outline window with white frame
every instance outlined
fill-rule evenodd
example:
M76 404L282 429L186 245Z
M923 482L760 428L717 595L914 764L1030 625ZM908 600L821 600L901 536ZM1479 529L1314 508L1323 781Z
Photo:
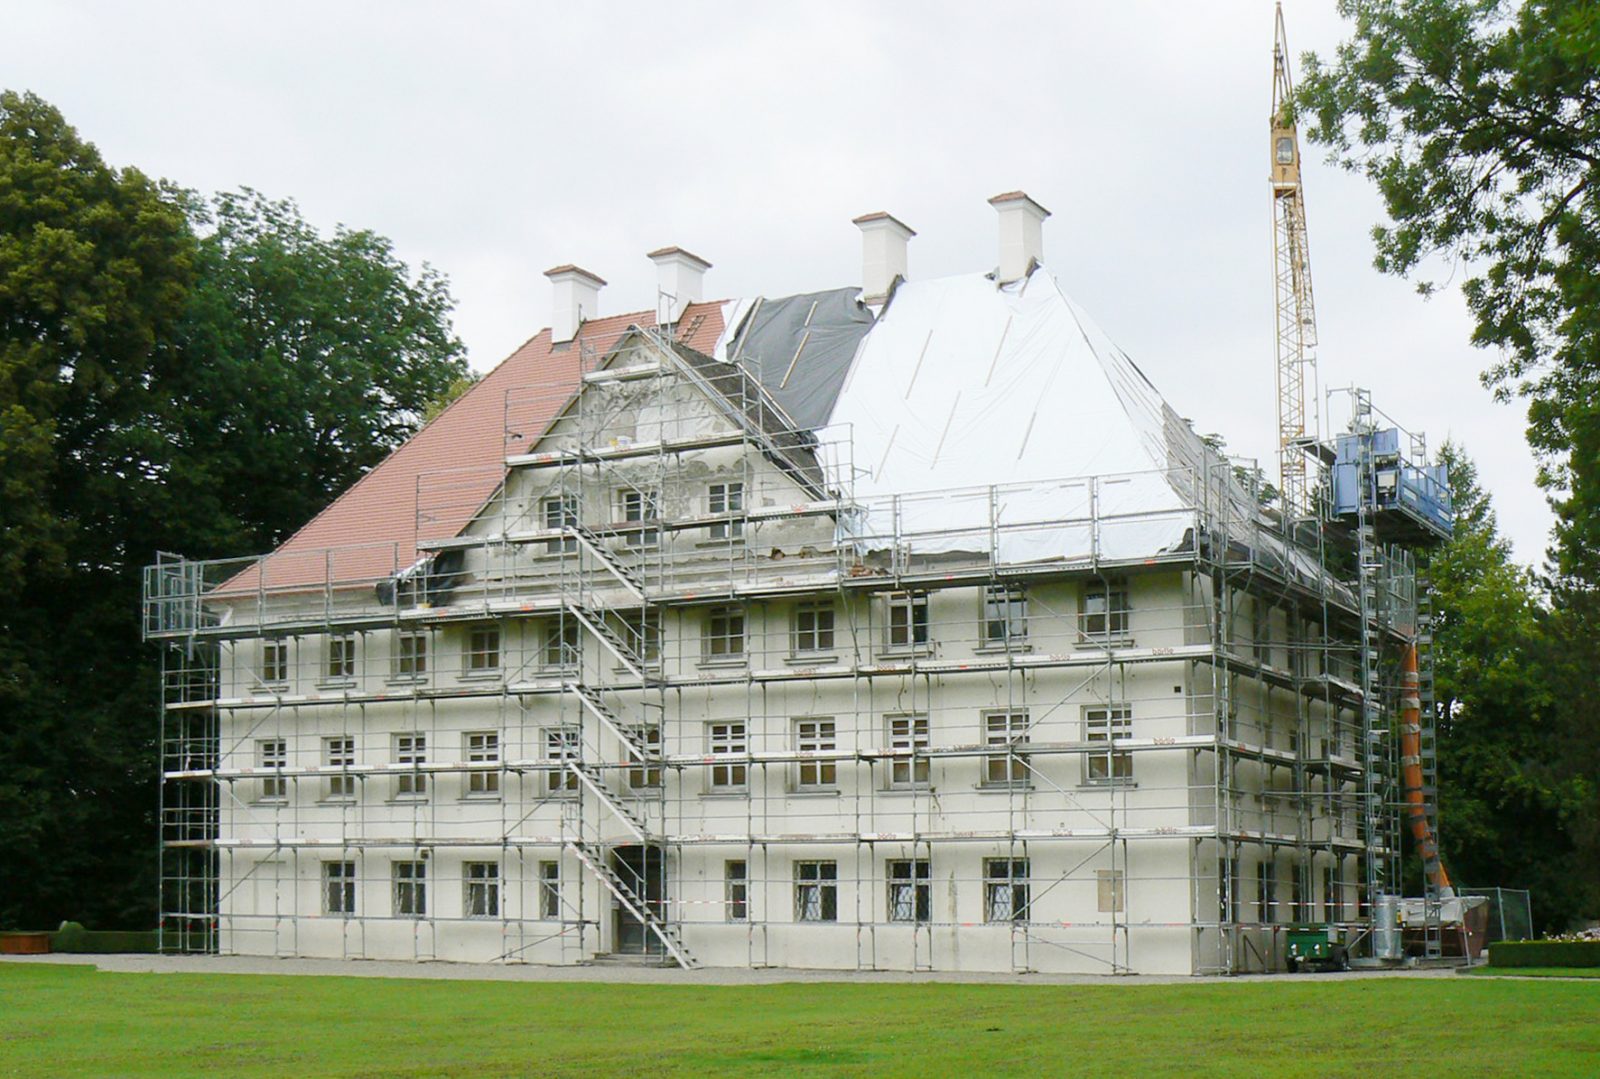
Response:
M392 865L392 896L394 916L405 918L423 918L427 914L426 895L427 863L422 861L394 861Z
M553 670L569 670L578 666L581 654L580 627L576 619L569 617L556 617L548 620L546 624L542 659L543 667Z
M1114 741L1132 738L1131 709L1126 706L1085 708L1084 712L1085 740L1093 746L1086 755L1086 780L1091 783L1114 783L1131 781L1133 757L1131 750L1113 748Z
M795 746L799 753L826 753L837 749L835 720L830 718L808 718L795 720ZM834 787L837 781L837 761L830 759L803 759L798 762L798 788L803 789L824 789Z
M928 646L928 598L925 593L899 592L889 594L886 598L886 644L888 649L894 651L922 650Z
M288 683L288 663L289 641L284 638L266 638L262 643L261 682L271 685Z
M419 769L427 762L426 735L418 733L393 735L393 749L394 763L399 767L413 769L395 776L395 795L397 799L425 799L427 792L427 774Z
M1119 579L1089 581L1085 584L1080 597L1079 627L1081 636L1092 642L1119 642L1129 637L1130 621L1130 602L1127 583Z
M1028 920L1031 916L1029 910L1030 866L1027 858L991 858L984 861L984 912L986 922L1007 922Z
M731 922L743 922L749 920L748 866L745 860L727 860L725 864L725 911L726 919Z
M327 680L334 681L348 680L355 676L356 638L354 634L333 634L328 636L326 643L326 658L325 673Z
M493 731L465 732L464 739L464 749L467 762L475 767L467 773L466 796L477 798L497 798L501 795L499 767L488 768L483 766L498 766L500 759L500 735Z
M323 910L325 914L349 916L356 914L356 867L354 862L344 861L323 862Z
M1124 908L1124 874L1122 870L1112 869L1101 869L1096 871L1098 911L1102 913L1122 912Z
M350 737L328 737L323 739L325 767L336 769L347 769L355 765L355 740ZM326 798L330 800L352 800L356 794L356 777L346 770L327 776Z
M742 722L719 722L708 725L709 752L712 757L744 756L748 751L746 724ZM710 784L713 789L743 789L747 784L748 764L743 760L736 762L713 764L710 771Z
M982 646L989 648L1014 647L1026 641L1028 620L1026 594L1021 585L995 584L985 587L983 599Z
M1004 753L985 757L984 784L1005 786L1023 784L1028 781L1027 754L1022 749L1028 742L1029 717L1026 711L987 712L983 716L985 746L1002 748Z
M280 773L287 765L287 744L285 739L265 739L257 741L257 764L260 769L276 770L278 774L270 774L261 781L260 801L283 801L287 799L287 779Z
M745 612L741 607L715 607L707 611L704 624L702 653L707 661L727 660L741 658L745 655Z
M463 867L464 900L463 911L467 918L498 918L500 911L500 865L494 862L466 862Z
M428 637L425 632L411 631L397 631L395 635L394 672L398 678L416 678L426 674L428 659Z
M925 923L931 920L931 865L927 859L910 860L890 860L887 865L888 903L888 917L889 921Z
M560 862L553 860L547 860L538 862L538 905L539 917L544 920L560 920L562 916Z
M467 674L486 674L500 671L501 665L501 627L495 623L468 627L464 657L464 669Z
M890 782L893 787L925 786L929 780L929 759L925 754L929 747L929 721L927 715L902 715L886 717L889 747L894 753L890 765Z
M580 758L580 729L576 727L560 727L545 730L543 734L546 759L555 766L548 772L547 788L550 793L576 793L579 788L579 781L574 771L564 765L566 761L577 762Z
M661 786L661 771L660 760L662 741L662 733L659 725L635 726L631 731L635 744L643 751L643 755L632 746L626 747L630 766L627 773L629 787L633 789L651 789Z
M711 484L708 489L708 512L713 515L720 514L738 514L744 510L744 485L741 481ZM711 539L736 539L742 537L744 524L739 518L715 523L710 526L709 533Z
M795 890L795 919L802 922L837 922L837 863L833 861L801 861L794 864Z
M835 609L833 603L814 602L800 604L796 607L794 618L793 649L794 653L821 653L832 652L835 647Z
M659 517L659 495L655 490L643 490L635 488L624 488L617 491L617 518L620 523L629 525L656 521ZM624 540L630 546L644 546L656 544L659 539L659 530L652 528L643 528L629 531Z
M541 509L544 529L552 531L575 528L579 523L579 505L577 495L561 495L541 500ZM569 533L546 541L547 553L556 554L575 551L577 547L577 538Z

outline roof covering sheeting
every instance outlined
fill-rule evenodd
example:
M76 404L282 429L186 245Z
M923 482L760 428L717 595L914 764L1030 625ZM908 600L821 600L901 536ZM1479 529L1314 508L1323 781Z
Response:
M979 274L903 284L862 343L828 423L852 429L857 499L867 504L866 512L845 530L867 548L895 534L919 552L987 550L993 542L1001 562L1149 556L1180 545L1195 519L1192 475L1169 442L1169 410L1139 370L1064 296L1053 276L1041 269L1022 281L1003 286ZM971 495L902 499L891 506L889 495L969 488ZM1101 521L1097 531L1087 524L1091 513Z
M761 298L737 301L727 319L728 331L717 345L715 359L742 364L766 389L798 428L815 429L826 423L861 340L873 326L873 315L859 300L860 289L844 288L780 298Z

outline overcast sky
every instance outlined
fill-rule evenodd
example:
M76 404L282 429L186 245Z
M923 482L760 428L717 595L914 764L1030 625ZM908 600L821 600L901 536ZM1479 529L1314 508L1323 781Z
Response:
M430 262L451 279L459 330L475 369L486 370L549 321L548 267L572 261L607 278L602 314L654 307L654 272L643 253L676 243L711 260L707 298L789 293L860 283L860 239L851 217L885 209L918 230L909 257L912 278L987 270L997 261L992 194L1022 188L1054 213L1045 226L1045 260L1067 290L1142 367L1178 411L1274 472L1275 411L1268 141L1273 6L1267 0L1227 3L850 4L526 3L83 3L0 0L0 87L32 90L54 103L108 159L206 191L247 186L297 200L312 223L370 228L391 238L408 263ZM1307 198L1324 386L1367 385L1379 407L1432 440L1458 439L1475 458L1522 561L1541 562L1550 520L1523 437L1524 407L1495 404L1476 376L1497 357L1469 348L1470 321L1455 290L1430 300L1372 270L1369 231L1382 211L1366 180L1334 170L1308 149ZM1345 31L1330 0L1285 3L1291 49L1329 55Z

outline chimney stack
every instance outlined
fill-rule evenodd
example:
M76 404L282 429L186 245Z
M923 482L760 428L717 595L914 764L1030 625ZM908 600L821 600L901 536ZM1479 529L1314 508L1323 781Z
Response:
M571 264L565 264L546 271L544 275L551 280L553 287L553 299L551 319L552 344L568 343L575 338L583 321L597 316L599 290L607 283L596 275Z
M896 278L907 277L908 258L907 247L909 239L917 235L912 229L888 213L879 211L855 218L852 223L861 230L863 242L863 299L868 305L885 302Z
M702 301L704 273L712 267L709 262L679 247L671 246L649 252L647 256L656 266L658 277L658 320L664 325L677 324L687 306Z
M1034 265L1042 263L1042 223L1051 213L1020 190L994 196L988 202L996 209L999 219L999 258L997 281L1003 284L1022 279L1030 273Z

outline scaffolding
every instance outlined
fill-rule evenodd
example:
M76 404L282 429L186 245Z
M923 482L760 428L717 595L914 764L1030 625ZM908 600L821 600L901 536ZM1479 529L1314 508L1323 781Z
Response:
M850 432L799 430L743 367L700 357L663 332L635 328L604 354L585 348L578 383L511 390L505 400L506 460L498 490L484 506L452 501L480 488L458 469L418 479L414 560L402 542L204 562L163 555L145 574L144 633L163 644L162 947L197 952L576 963L621 957L680 965L1227 973L1282 969L1287 926L1326 921L1363 948L1378 898L1399 887L1398 656L1423 626L1413 561L1364 517L1353 531L1320 518L1285 522L1216 454L1157 474L1189 508L1131 511L1107 495L1150 476L1073 476L1049 485L1047 514L1031 484L855 499ZM1182 542L1132 558L1105 554L1154 518L1181 525ZM1057 555L1018 561L1018 539L1049 538Z

